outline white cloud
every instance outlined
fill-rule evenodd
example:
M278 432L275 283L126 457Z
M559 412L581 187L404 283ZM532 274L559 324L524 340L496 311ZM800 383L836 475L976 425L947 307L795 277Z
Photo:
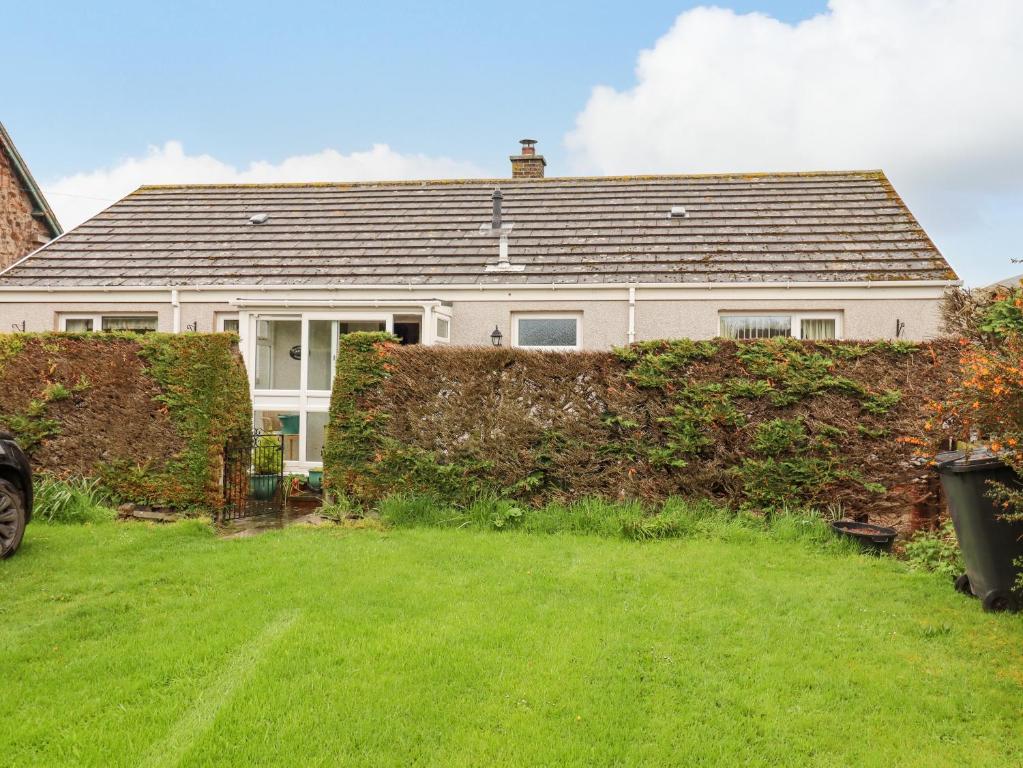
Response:
M638 56L635 87L622 91L596 87L566 141L576 172L687 172L883 168L962 275L975 281L1019 270L1008 263L1010 256L1023 256L1004 218L1023 219L1023 50L1023 3L1018 0L832 0L826 13L792 26L761 14L740 15L718 8L698 8L681 14L667 34Z
M470 164L442 157L398 153L385 144L377 144L367 151L342 154L330 148L315 154L290 157L277 164L261 161L253 162L242 170L208 155L188 155L180 142L168 141L161 147L150 147L144 157L124 159L114 166L64 177L44 186L44 192L65 229L72 228L143 184L208 183L252 183L383 180L482 176L481 172Z

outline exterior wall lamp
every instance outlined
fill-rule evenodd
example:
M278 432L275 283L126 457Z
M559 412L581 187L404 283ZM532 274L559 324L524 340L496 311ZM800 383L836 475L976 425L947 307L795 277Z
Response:
M500 347L502 343L503 336L498 327L496 325L494 331L490 334L490 338L494 347Z

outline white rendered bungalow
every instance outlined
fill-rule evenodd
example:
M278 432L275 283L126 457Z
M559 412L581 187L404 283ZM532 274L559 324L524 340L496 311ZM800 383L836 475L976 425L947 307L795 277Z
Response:
M390 330L407 343L473 345L498 343L537 349L603 349L639 340L669 337L927 339L939 334L939 301L958 278L880 171L580 178L544 178L545 160L527 139L513 161L511 179L256 185L145 186L0 273L0 328L82 331L238 331L250 378L257 426L279 427L281 415L299 416L297 434L288 443L288 470L297 471L319 464L338 336L356 330Z

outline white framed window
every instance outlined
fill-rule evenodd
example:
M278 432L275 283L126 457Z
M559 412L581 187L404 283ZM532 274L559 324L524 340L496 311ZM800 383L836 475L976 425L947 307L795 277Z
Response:
M59 330L72 333L91 332L100 328L100 318L93 315L61 315L59 318Z
M329 420L329 412L325 410L314 410L310 409L305 411L303 428L304 434L304 461L309 464L314 464L322 463L322 453L325 442L326 430Z
M512 317L512 346L521 348L555 350L562 351L577 350L581 348L581 313L515 313Z
M67 332L86 332L101 331L105 332L122 331L128 331L144 333L158 330L158 316L154 314L112 314L63 314L59 316L59 330Z
M340 338L348 333L361 332L394 331L393 316L374 313L347 313L341 317L334 313L304 313L291 315L249 315L247 321L250 332L254 331L254 337L248 340L252 390L265 394L275 393L297 395L303 392L329 398Z
M255 426L267 431L280 433L284 442L284 467L286 472L304 472L321 465L325 433L329 417L330 391L341 338L347 333L393 331L394 315L375 312L310 312L290 314L261 314L240 312L246 334L242 344L249 371Z
M260 316L256 319L255 358L255 373L254 390L300 391L302 350L301 342L302 330L302 320L300 315Z
M232 313L225 312L221 313L216 313L216 328L218 332L228 332L239 333L240 329L239 317L238 313Z
M783 337L810 340L842 339L842 316L840 312L766 312L722 313L719 318L719 337L738 340L750 340Z
M435 334L435 339L442 341L450 341L450 318L442 315L436 315Z

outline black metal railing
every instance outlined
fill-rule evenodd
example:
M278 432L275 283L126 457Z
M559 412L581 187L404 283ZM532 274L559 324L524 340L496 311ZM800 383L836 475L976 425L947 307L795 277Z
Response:
M224 504L218 515L219 522L258 515L281 514L284 500L283 475L284 437L281 433L265 432L257 429L248 437L229 442L225 449L223 482Z

